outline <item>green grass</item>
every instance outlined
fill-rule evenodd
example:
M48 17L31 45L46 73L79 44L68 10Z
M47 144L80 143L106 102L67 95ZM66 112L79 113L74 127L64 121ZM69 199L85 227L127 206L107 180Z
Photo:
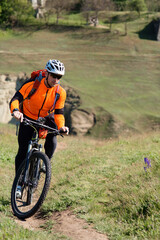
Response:
M141 18L128 21L128 35L124 37L124 23L114 23L110 34L107 29L93 28L75 24L75 20L81 22L79 15L64 16L61 20L65 26L50 26L45 30L42 21L26 29L0 30L0 73L8 73L31 72L36 69L42 69L49 58L57 58L64 62L66 69L66 75L61 82L75 88L82 98L82 108L89 108L96 114L98 122L93 130L92 135L104 136L110 129L106 122L106 118L108 111L112 117L133 129L144 132L151 126L158 126L160 117L159 78L159 69L160 53L159 42L139 39L137 32L147 25L151 19ZM160 166L159 147L160 143L159 132L151 132L149 133L125 138L122 136L116 139L102 140L69 137L64 139L59 139L60 144L66 146L65 150L56 152L52 167L52 182L48 196L42 207L41 212L45 214L63 210L69 207L76 214L90 223L99 231L105 234L111 239L143 239L160 239L160 206L159 202L160 194L159 182ZM48 239L68 239L65 237L50 233L51 225L50 219L46 224L48 231L33 232L16 225L13 219L10 207L10 192L14 174L14 160L17 150L17 143L14 126L1 124L0 129L0 210L1 214L0 225L0 239ZM144 157L151 159L152 167L145 173L144 168ZM109 24L103 18L102 23L109 28Z
M150 135L139 138L138 136L127 139L120 139L117 141L100 142L84 139L82 139L82 143L79 139L71 139L70 145L63 153L59 153L53 170L54 180L53 178L54 187L50 189L48 207L45 208L46 202L43 208L47 211L62 210L67 207L72 207L74 211L90 223L94 223L96 229L105 233L113 239L158 239L160 233L158 224L160 206L158 201L159 197L159 140L158 135ZM143 167L143 160L145 156L149 157L152 161L152 169L145 173ZM51 205L51 199L54 195L54 200ZM65 154L65 160L60 164Z
M69 26L62 25L59 26L51 25L45 30L43 25L27 27L28 30L19 29L4 31L0 30L0 73L13 73L26 72L29 74L36 69L42 69L49 58L57 58L64 62L66 69L66 74L61 82L76 89L80 95L82 100L81 108L90 108L97 116L102 114L96 109L103 108L103 112L109 112L117 122L121 122L125 125L137 131L144 131L149 128L156 118L159 123L160 116L159 111L160 106L159 89L159 69L160 53L159 42L142 39L139 39L137 32L150 22L151 18L146 18L142 17L128 22L128 36L124 36L124 23L115 23L110 34L107 29L101 29L79 25L74 27L71 22ZM73 22L81 16L73 14L71 15L64 15L63 19L73 19ZM115 33L116 29L120 33Z
M62 150L57 151L52 162L52 180L49 192L41 210L42 215L46 215L51 216L53 211L61 211L69 208L78 216L84 219L89 223L92 223L94 228L105 234L111 239L127 239L141 239L156 240L160 238L160 205L159 201L160 195L160 186L159 182L160 166L159 147L160 143L159 132L153 132L142 136L136 135L126 138L122 137L116 140L98 140L90 138L65 137L64 139L58 138L59 146L63 146ZM44 239L41 237L46 236L51 239L51 221L46 222L45 230L42 228L41 232L25 230L14 223L10 207L10 191L14 175L14 159L17 149L15 130L12 126L4 124L0 126L1 135L0 142L0 179L1 183L0 188L0 210L1 214L0 227L0 233L3 239L10 239L9 236L13 235L13 239ZM147 172L144 171L144 157L148 157L151 161L151 168L147 169ZM55 239L63 239L63 237L56 235ZM17 233L17 238L14 237Z

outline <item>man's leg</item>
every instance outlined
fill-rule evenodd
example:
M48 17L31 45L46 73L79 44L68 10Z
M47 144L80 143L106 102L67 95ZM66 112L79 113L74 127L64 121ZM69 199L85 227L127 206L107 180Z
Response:
M57 146L57 137L53 135L55 134L48 134L46 138L46 140L44 146L46 155L50 158L48 159L51 159L54 153Z

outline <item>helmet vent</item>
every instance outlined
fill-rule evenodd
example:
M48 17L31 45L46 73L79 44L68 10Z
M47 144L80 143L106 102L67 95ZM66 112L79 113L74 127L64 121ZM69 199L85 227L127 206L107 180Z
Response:
M49 60L46 65L45 69L52 73L58 74L63 76L65 73L65 68L63 63L62 63L58 60Z

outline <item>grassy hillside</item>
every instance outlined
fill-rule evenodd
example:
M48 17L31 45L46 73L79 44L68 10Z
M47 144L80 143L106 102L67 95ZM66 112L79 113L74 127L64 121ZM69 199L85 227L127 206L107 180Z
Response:
M141 39L139 39L137 32L141 30L152 19L146 19L142 18L128 23L128 36L124 36L124 24L113 24L112 33L109 33L107 28L103 29L97 28L60 26L58 27L54 26L47 29L31 27L25 31L21 29L10 31L0 31L0 73L18 73L22 71L30 74L33 70L43 68L48 59L55 58L62 60L66 67L66 74L62 82L76 89L80 95L82 100L82 108L89 108L98 115L105 115L108 111L119 123L119 121L131 128L141 131L154 125L159 125L160 119L159 71L160 53L159 42Z
M52 26L45 30L43 26L35 27L30 27L26 31L19 29L12 31L0 31L0 73L18 73L22 71L30 74L33 70L43 68L48 59L55 58L62 60L66 67L66 74L62 82L76 89L80 95L82 100L82 108L90 108L97 116L101 115L102 120L100 124L102 127L106 112L110 113L116 121L121 122L129 127L139 131L143 131L155 125L159 125L160 119L159 71L160 53L159 42L144 39L140 39L137 33L147 25L152 19L143 18L143 14L141 18L128 22L128 35L124 37L124 23L117 23L113 24L111 33L108 32L109 25L106 23L103 28L94 28L75 26Z
M140 239L156 240L160 238L160 205L159 201L160 195L160 184L159 180L160 170L160 164L159 149L160 143L159 132L155 132L151 134L147 134L140 137L135 135L130 138L120 138L116 140L103 141L85 138L66 137L63 139L58 138L59 146L59 151L56 152L52 164L52 179L50 189L46 199L41 209L42 215L47 215L51 217L53 212L57 211L61 211L68 208L81 218L85 219L88 224L92 224L95 229L105 234L111 239L119 240ZM0 124L0 131L1 135L0 142L0 209L1 214L0 223L0 239L21 239L38 239L40 240L45 238L55 240L68 239L52 231L53 224L50 220L50 226L49 230L43 229L39 232L26 230L16 224L13 219L10 207L10 191L14 175L14 159L17 149L17 142L15 134L15 129L13 126ZM144 171L144 156L151 160L151 167Z

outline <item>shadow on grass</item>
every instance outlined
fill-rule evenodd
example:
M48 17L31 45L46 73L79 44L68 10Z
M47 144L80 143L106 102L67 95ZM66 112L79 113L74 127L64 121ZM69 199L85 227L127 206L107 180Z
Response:
M140 39L143 39L155 41L157 40L157 31L155 29L155 25L154 27L155 21L150 22L148 25L146 25L144 29L136 33L138 34Z
M109 39L113 38L118 34L112 33L111 33L109 29L103 29L87 26L89 25L80 25L82 26L76 25L78 26L72 25L65 25L47 24L40 24L36 25L32 24L34 25L27 25L23 26L23 25L16 27L12 28L13 31L15 36L18 36L22 34L23 31L26 37L28 37L32 35L33 33L44 30L49 31L55 33L72 33L69 35L73 38L84 39L100 38L102 38L100 37Z
M35 24L31 25L32 24L28 25L20 25L11 29L16 30L15 33L16 36L17 34L18 36L19 32L24 31L30 33L43 30L46 30L57 33L73 31L78 31L76 30L82 29L85 27L83 26L68 25L64 25L48 24Z

